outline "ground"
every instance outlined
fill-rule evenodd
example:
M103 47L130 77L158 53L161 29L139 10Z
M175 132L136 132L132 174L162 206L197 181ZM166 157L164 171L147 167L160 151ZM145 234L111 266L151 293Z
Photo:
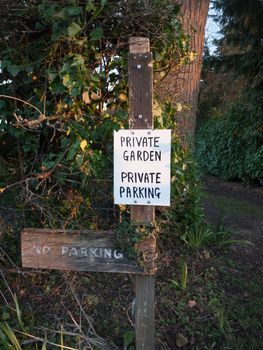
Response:
M234 250L236 262L240 260L252 268L258 269L259 272L263 273L263 188L247 186L241 184L228 182L224 182L215 177L206 176L204 180L204 187L206 194L204 205L207 219L217 225L220 221L225 225L231 229L237 239L241 239L248 240L252 244L235 245L232 249Z
M208 349L259 350L263 348L263 304L262 300L263 278L263 188L247 186L236 183L224 182L215 177L205 176L203 180L205 216L208 222L214 225L216 230L232 230L234 244L224 251L220 249L200 249L189 254L181 252L181 258L187 262L188 270L187 286L182 291L182 285L180 273L172 264L169 266L171 273L175 278L176 286L181 287L175 289L175 296L173 296L167 287L160 291L157 287L157 295L167 293L163 298L169 307L159 306L163 311L162 316L166 321L163 331L167 343L160 341L159 349L172 350L181 348L178 336L183 335L187 343L182 348L191 350ZM177 257L174 262L179 266ZM157 286L162 276L157 279ZM165 280L169 278L166 273Z
M262 299L263 275L263 189L234 183L227 183L207 175L204 179L204 205L207 220L212 223L217 230L231 230L236 242L227 249L221 249L212 247L190 250L179 245L175 248L166 246L165 255L160 246L160 268L156 277L156 350L174 350L182 348L186 350L263 350L263 304ZM18 245L19 237L15 232L19 232L16 212L2 208L0 212L1 216L1 227L4 235L0 249L0 349L6 350L1 345L1 321L9 326L17 338L21 339L22 350L42 350L43 341L47 340L47 349L63 349L62 343L76 350L93 349L123 349L132 350L134 341L133 315L134 299L134 281L131 275L119 275L46 271L21 270ZM12 221L12 227L6 223Z

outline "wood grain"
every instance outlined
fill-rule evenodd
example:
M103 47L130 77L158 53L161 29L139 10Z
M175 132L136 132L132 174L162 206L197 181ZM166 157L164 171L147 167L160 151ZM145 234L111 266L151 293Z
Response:
M153 62L152 53L148 52L150 51L149 39L138 37L132 37L129 41L128 71L129 83L129 125L131 129L153 129L152 103L153 85ZM130 205L130 215L132 222L140 224L153 224L155 217L155 213L154 206L142 206Z
M152 56L150 50L149 38L138 38L134 37L129 39L129 59L128 63L129 75L129 124L131 129L153 129L152 103L153 79ZM136 276L135 282L136 288L135 323L136 341L136 350L154 350L155 346L155 330L154 307L154 286L155 276ZM153 224L155 219L155 211L154 206L130 206L130 214L131 222L138 224ZM140 249L143 249L145 243L141 242ZM154 260L151 262L154 264Z
M136 276L136 309L135 318L136 340L136 350L154 350L155 346L155 338L154 334L155 330L154 308L154 296L155 276Z
M121 252L115 249L115 237L114 233L110 231L77 231L25 228L21 234L22 267L51 269L102 272L107 272L130 273L141 274L145 272L133 261L129 259Z

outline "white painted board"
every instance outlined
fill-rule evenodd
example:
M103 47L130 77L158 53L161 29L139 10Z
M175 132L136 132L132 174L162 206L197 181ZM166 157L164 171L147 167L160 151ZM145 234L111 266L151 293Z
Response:
M148 205L161 206L170 206L170 186L171 130L160 130L138 129L136 130L124 130L114 131L114 204L121 204Z

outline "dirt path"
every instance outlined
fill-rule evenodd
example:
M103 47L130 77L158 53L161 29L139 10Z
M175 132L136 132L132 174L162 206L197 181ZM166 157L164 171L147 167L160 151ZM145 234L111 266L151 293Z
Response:
M204 179L204 187L205 193L204 204L207 220L216 225L222 224L226 227L230 228L234 233L235 238L247 240L253 244L238 244L233 247L233 253L238 260L249 267L254 268L263 275L263 187L251 187L229 182L224 182L216 178L207 175Z

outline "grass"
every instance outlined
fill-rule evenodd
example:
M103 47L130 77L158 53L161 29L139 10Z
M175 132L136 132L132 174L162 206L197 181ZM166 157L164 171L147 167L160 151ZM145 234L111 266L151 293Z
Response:
M262 207L252 203L244 200L231 198L223 196L217 194L205 193L205 196L213 203L223 211L221 212L230 212L239 215L243 215L251 217L258 219L263 219L262 208Z
M23 277L15 272L10 273L6 272L0 282L1 299L0 306L1 332L0 348L5 350L6 343L12 344L14 349L18 349L21 343L23 350L31 350L34 343L34 348L41 350L44 343L48 349L64 349L69 348L80 350L85 346L89 349L115 349L114 342L120 348L126 345L127 350L134 349L134 335L132 311L133 291L133 279L126 275L60 273L56 272L32 272ZM259 350L263 348L262 329L263 322L262 279L255 269L246 267L232 256L232 251L223 254L217 250L199 250L191 253L185 248L173 252L166 268L163 263L156 277L156 350L169 350L175 348L178 334L182 334L188 342L183 348L194 350L228 349L249 350ZM96 295L96 302L91 296Z
M175 335L180 331L188 340L188 344L185 349L197 350L206 349L220 349L258 350L262 349L263 341L262 333L263 327L262 279L257 272L246 268L233 260L231 253L221 254L215 251L210 253L210 257L205 251L195 256L188 256L188 275L187 288L183 290L179 288L175 289L173 284L159 283L157 278L158 294L162 296L158 310L161 314L157 329L162 329L160 349L165 350L176 348ZM180 267L173 273L176 280L180 278Z
M60 349L69 348L79 350L86 348L95 350L134 349L134 321L133 317L134 283L133 277L126 275L117 275L93 273L62 273L55 271L21 271L18 267L20 263L18 255L19 230L1 225L2 230L0 254L0 350L10 348L27 350ZM194 250L189 250L186 246L166 247L166 255L160 254L160 264L156 279L156 350L168 350L175 349L180 333L188 343L183 346L183 350L263 350L263 304L262 300L263 278L259 270L231 248L223 252L217 248L200 245ZM245 201L227 200L221 196L209 195L209 199L213 200L224 210L260 218L259 207L255 208ZM186 239L194 238L194 243L211 237L210 232L195 230Z

